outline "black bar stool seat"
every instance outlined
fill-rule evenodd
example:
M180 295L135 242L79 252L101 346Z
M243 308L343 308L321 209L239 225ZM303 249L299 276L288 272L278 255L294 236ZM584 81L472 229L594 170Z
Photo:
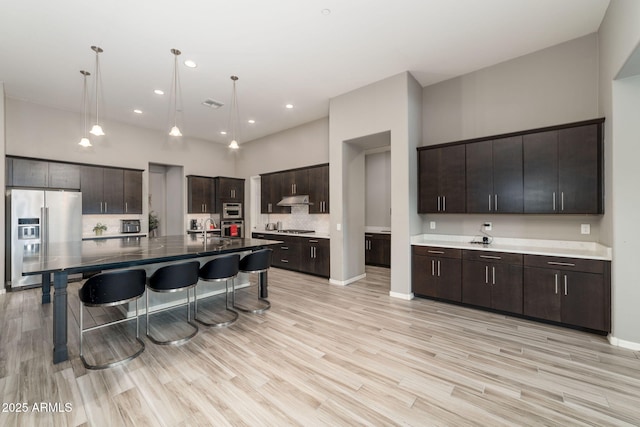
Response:
M232 284L232 291L235 292L234 279L238 276L240 256L237 254L233 254L212 259L203 265L200 269L199 276L202 281L211 282L225 282L225 311L231 313L231 318L225 321L213 322L203 320L198 314L198 306L197 289L196 292L195 303L196 321L207 326L220 327L225 327L235 323L239 316L238 312L229 307L228 295L229 293L228 284L230 279Z
M139 336L139 324L138 301L143 294L145 289L146 275L145 271L140 269L114 271L101 273L89 278L79 290L80 308L79 321L80 337L80 358L85 368L93 370L109 368L125 363L139 356L145 350L145 345ZM107 307L125 304L134 300L136 304L136 339L140 345L139 349L134 353L121 359L101 365L95 365L88 363L84 356L83 347L83 333L132 320L131 318L124 318L84 329L83 318L84 307Z
M191 315L190 290L196 286L198 281L199 262L193 261L184 263L170 265L162 267L155 271L147 280L146 307L146 336L154 343L160 345L180 345L187 342L198 333L198 326L192 320ZM186 291L187 297L187 323L193 327L194 331L185 336L172 340L161 340L154 337L150 332L150 314L153 314L175 308L176 305L162 309L150 310L149 299L150 291L161 293L170 293L182 291Z
M270 302L266 299L267 295L267 291L265 284L267 277L267 270L270 268L272 260L272 249L260 249L247 255L240 260L239 271L245 273L255 273L259 274L258 281L258 298L260 305L254 308L249 308L244 306L240 306L235 303L235 287L233 294L233 307L238 310L245 312L254 313L258 314L268 310L271 306Z

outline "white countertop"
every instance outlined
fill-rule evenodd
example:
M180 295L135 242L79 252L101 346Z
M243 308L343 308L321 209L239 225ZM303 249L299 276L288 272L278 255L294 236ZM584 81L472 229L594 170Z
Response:
M329 234L316 232L312 233L294 233L280 232L276 230L253 230L252 233L256 233L263 234L289 236L309 238L317 238L328 239L330 238Z
M537 255L569 257L609 261L613 258L611 248L595 242L567 241L556 240L524 239L494 237L489 245L471 243L471 241L481 241L483 236L438 235L434 234L424 234L411 237L411 244L421 246L435 246L462 249L517 253Z
M391 229L390 227L370 226L365 226L365 233L389 234L391 234Z

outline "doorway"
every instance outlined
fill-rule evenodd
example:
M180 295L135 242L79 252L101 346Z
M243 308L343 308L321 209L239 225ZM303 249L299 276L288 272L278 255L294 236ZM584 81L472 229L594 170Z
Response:
M185 191L183 166L155 164L149 163L149 178L148 211L158 217L158 227L155 236L177 235L184 234L186 229L185 208L184 195Z

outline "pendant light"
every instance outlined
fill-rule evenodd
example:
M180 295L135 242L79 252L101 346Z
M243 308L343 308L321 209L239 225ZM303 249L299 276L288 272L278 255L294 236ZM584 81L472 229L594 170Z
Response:
M174 115L173 126L170 131L169 135L178 137L183 135L177 125L177 109L178 87L178 57L181 53L181 51L177 49L171 49L171 52L174 56L173 90L174 102Z
M99 101L98 97L99 93L100 73L99 58L99 54L103 52L102 48L95 46L91 46L91 48L96 54L95 80L95 91L96 113L96 122L91 129L90 133L97 136L101 136L105 135L104 131L99 123Z
M239 113L237 100L236 83L239 78L233 74L230 78L233 82L232 98L231 103L230 121L231 137L231 141L228 147L234 150L238 149L239 147L237 140L237 129L239 117Z
M84 85L83 86L83 96L82 100L83 110L83 135L79 143L80 146L85 147L91 147L92 145L90 141L87 137L87 76L91 76L89 72L84 70L79 71L83 76Z

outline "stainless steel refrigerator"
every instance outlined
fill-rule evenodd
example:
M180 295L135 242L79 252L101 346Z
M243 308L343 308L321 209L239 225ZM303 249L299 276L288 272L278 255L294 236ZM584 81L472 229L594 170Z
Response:
M81 192L66 191L11 189L6 192L6 241L5 278L7 287L13 289L41 284L41 276L22 276L22 265L24 257L36 257L45 249L48 242L82 241L82 196Z

